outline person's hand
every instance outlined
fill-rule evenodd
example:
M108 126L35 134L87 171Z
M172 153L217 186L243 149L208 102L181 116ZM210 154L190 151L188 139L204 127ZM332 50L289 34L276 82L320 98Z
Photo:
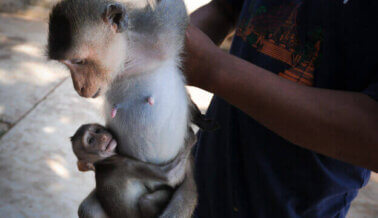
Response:
M211 83L214 64L214 59L220 50L211 40L211 39L195 26L189 25L186 32L185 48L184 52L183 65L184 63L183 69L187 79L188 85L191 85L206 89L209 83Z

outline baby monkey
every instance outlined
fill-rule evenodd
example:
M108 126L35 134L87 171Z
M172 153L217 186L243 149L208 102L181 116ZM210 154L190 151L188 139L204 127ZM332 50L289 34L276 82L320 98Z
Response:
M116 155L116 151L117 143L110 132L104 127L98 124L87 124L83 125L79 128L71 139L73 151L77 158L78 158L78 162L77 162L79 170L84 171L91 170L95 170L94 165L95 162L100 161L112 156Z
M117 154L117 142L110 131L103 126L96 124L87 124L81 126L71 138L73 150L78 159L78 168L83 171L90 170L95 170L96 187L85 200L81 203L78 213L79 217L94 217L99 218L112 217L130 217L134 218L143 217L158 217L169 202L176 186L184 180L190 157L191 149L195 142L195 137L194 133L191 129L186 140L186 146L173 160L166 164L162 165L156 165L143 162ZM185 196L189 198L196 198L196 196Z

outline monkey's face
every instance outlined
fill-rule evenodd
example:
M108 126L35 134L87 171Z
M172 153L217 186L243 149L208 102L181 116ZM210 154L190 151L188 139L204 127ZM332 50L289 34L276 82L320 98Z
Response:
M63 60L62 62L69 68L74 87L76 91L80 96L88 98L90 97L93 98L98 97L101 91L101 88L106 80L106 75L107 75L106 71L101 69L99 65L89 59L84 59L74 58L70 60Z
M89 34L92 38L85 37L81 37L80 42L81 40L82 45L77 47L66 55L64 59L59 61L62 63L70 70L71 76L75 90L80 96L88 98L95 98L104 92L107 86L112 79L113 75L112 73L119 71L122 67L124 57L125 45L124 40L121 39L122 35L109 32L106 34L95 33L95 27L93 29L93 34ZM92 32L88 29L87 32Z
M75 89L80 96L94 98L105 92L109 84L120 76L131 76L142 73L148 73L160 66L166 60L177 55L176 51L182 44L176 37L176 28L160 28L160 19L154 16L153 10L160 1L153 0L149 1L128 1L121 3L110 1L81 1L61 0L53 9L50 15L47 54L50 59L59 61L69 68ZM150 9L146 8L148 3ZM162 33L159 29L164 29Z
M84 132L80 138L75 140L73 144L75 153L79 160L83 160L89 163L93 163L97 161L102 160L108 157L112 156L116 154L116 148L117 144L116 140L112 137L111 133L102 126L96 124L92 124L87 126Z
M78 94L83 97L96 97L100 95L112 79L112 72L118 72L122 65L125 58L123 54L126 50L124 41L121 33L126 31L128 24L128 19L125 6L123 4L105 1L72 1L66 0L59 3L54 7L50 15L49 24L49 33L47 50L47 54L50 59L59 61L69 68L73 82L74 87Z

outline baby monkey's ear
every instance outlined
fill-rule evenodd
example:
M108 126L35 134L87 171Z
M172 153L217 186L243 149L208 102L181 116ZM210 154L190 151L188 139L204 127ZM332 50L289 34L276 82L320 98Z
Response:
M90 171L90 170L95 171L94 165L91 163L84 161L79 161L81 160L77 161L77 166L79 171L83 172Z

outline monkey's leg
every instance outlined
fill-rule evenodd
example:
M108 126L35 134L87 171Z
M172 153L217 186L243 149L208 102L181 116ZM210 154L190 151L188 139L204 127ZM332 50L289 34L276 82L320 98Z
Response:
M193 160L194 159L190 158L190 164L188 164L186 177L182 184L180 185L174 193L168 205L159 218L190 218L194 212L197 202L197 194L196 185L194 180L192 168L193 164Z
M174 187L182 182L185 176L185 167L187 164L187 159L188 159L187 155L180 155L171 162L167 164L162 166L144 163L142 162L137 162L133 163L134 167L133 174L134 172L136 177L146 180L146 179L158 181L171 187ZM152 186L151 189L155 189Z
M142 196L139 200L138 205L143 218L148 218L157 217L157 215L161 213L168 203L171 196L172 191L164 189L160 189L162 190L156 190L155 192L151 193L147 193Z
M196 141L196 137L192 129L188 126L188 133L186 137L185 144L185 149L178 154L175 159L165 165L161 166L157 165L149 164L141 162L135 162L136 173L137 172L141 178L146 178L147 175L152 179L158 179L172 187L174 187L182 182L187 172L188 160L192 158L190 158L191 150Z
M197 139L195 134L193 130L189 125L188 128L188 132L185 139L185 149L170 163L163 167L167 173L167 174L170 184L175 185L179 184L184 180L185 176L188 176L188 172L192 170L191 153L193 147L196 142ZM188 170L188 166L190 166L189 171Z
M79 207L78 214L79 218L108 218L99 201L96 196L95 192L95 188L83 201L80 205Z

